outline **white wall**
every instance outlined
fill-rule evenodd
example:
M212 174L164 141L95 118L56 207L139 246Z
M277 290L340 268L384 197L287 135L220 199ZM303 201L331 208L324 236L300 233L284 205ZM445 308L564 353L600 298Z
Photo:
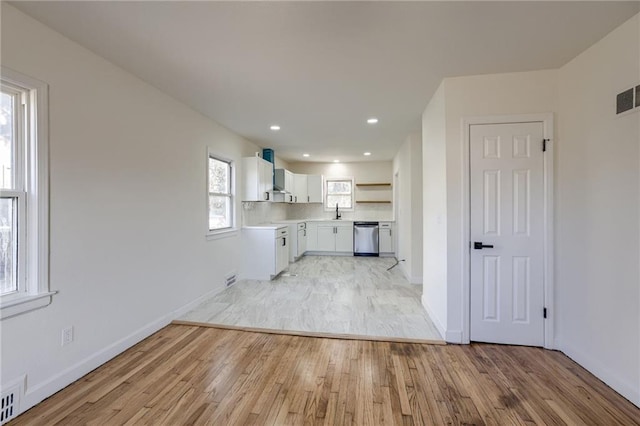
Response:
M398 191L398 202L395 228L397 237L398 247L396 247L396 256L398 260L405 259L399 265L405 276L411 283L422 284L422 142L420 132L408 136L393 160L394 186L394 191Z
M453 341L461 341L464 317L463 287L469 283L463 282L464 266L463 253L467 248L463 246L463 171L463 135L461 123L462 117L495 115L556 112L557 84L557 70L540 71L451 78L444 80L445 93L446 131L447 146L446 150L447 200L447 243L448 325L447 336Z
M640 406L640 234L640 111L620 117L615 116L615 95L625 89L640 84L640 14L636 16L560 69L557 159L556 225L557 239L556 277L557 283L557 338L561 350L584 366L634 403Z
M175 311L206 294L221 289L224 275L239 268L240 241L238 236L212 241L206 241L206 148L211 147L217 153L236 160L245 155L253 155L259 148L174 100L145 83L2 2L2 65L48 83L50 92L50 288L59 292L47 308L2 321L1 373L3 385L27 373L27 393L22 405L24 409L42 400L171 320ZM66 347L60 346L61 328L73 325L75 341Z
M304 162L293 162L289 164L289 170L295 173L317 175L321 175L325 177L353 177L356 183L391 183L393 179L393 163L389 161L370 161L372 162L348 163L326 163ZM348 220L393 220L392 204L356 204L353 212L349 211L342 212L342 218ZM335 211L324 211L323 204L299 204L289 206L287 210L288 217L293 219L304 218L331 218ZM386 189L376 188L364 190L356 187L355 192L356 199L371 197L367 199L392 199L392 192L391 188Z
M422 303L441 334L445 339L448 326L448 305L447 256L447 182L446 169L447 165L446 150L446 143L445 88L443 82L435 92L423 114L422 118L423 210L423 290Z
M446 340L453 342L461 341L465 309L462 298L464 265L463 228L463 137L461 123L462 117L555 112L555 130L556 178L555 183L556 281L556 346L634 403L640 405L640 111L620 117L615 117L615 95L624 89L640 84L640 14L636 16L624 24L559 70L464 77L445 79L423 114L424 210L424 303L437 325L446 328ZM438 214L446 214L446 221L439 220Z

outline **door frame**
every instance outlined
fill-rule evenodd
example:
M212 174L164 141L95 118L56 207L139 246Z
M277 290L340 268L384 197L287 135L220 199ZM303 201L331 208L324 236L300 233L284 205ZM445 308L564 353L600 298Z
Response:
M543 154L543 197L544 201L543 212L544 218L543 255L544 305L547 310L547 317L544 321L544 348L553 349L557 347L554 334L555 318L555 303L554 296L555 292L554 269L554 189L554 118L553 113L540 113L536 114L525 114L463 117L461 121L463 140L463 226L462 241L463 253L463 326L462 335L463 343L470 343L470 330L471 326L470 311L471 307L470 292L471 281L470 266L471 244L470 232L471 208L470 195L470 131L472 125L491 124L511 124L541 122L543 126L543 138L547 140L546 150Z

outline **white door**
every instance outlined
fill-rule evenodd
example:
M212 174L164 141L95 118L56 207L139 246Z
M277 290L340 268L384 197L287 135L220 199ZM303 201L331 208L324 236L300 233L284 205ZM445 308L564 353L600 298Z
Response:
M317 245L316 249L319 251L335 251L336 249L335 227L328 225L318 225L317 230Z
M336 226L335 245L335 251L340 252L353 252L354 248L353 235L353 226Z
M308 197L307 201L310 203L323 203L323 192L322 175L307 175L307 185Z
M307 230L305 229L299 229L297 232L297 250L296 257L300 257L301 256L306 252L307 248L307 235L306 237Z
M543 239L544 227L543 156L543 122L529 123L472 125L470 129L470 193L471 282L470 339L475 341L538 346L544 345Z
M379 231L379 253L393 253L392 242L392 232L389 224L384 225L381 223Z
M276 239L276 275L288 267L289 261L289 243L288 236L283 236Z
M308 182L307 175L301 174L295 174L293 175L295 202L298 203L308 203L308 187L307 189Z

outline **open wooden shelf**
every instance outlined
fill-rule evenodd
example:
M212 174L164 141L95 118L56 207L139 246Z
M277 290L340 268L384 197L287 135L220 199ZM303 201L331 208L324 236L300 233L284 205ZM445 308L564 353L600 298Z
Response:
M391 203L391 201L385 200L372 200L360 201L356 200L356 203Z
M365 187L384 186L386 186L391 187L391 183L356 183L356 186Z

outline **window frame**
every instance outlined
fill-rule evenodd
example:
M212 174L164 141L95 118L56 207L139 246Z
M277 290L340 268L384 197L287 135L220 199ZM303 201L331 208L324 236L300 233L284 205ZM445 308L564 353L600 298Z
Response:
M0 196L16 198L18 202L18 231L17 235L18 249L18 291L0 296L0 320L13 317L49 305L55 292L49 289L49 215L48 148L48 84L1 66L0 71L0 85L4 89L21 91L22 120L19 137L21 147L16 150L14 170L15 190L0 190Z
M216 153L211 148L207 148L206 167L206 235L207 239L216 239L237 235L236 198L236 176L237 170L234 160ZM231 224L229 227L214 229L210 229L209 224L209 216L210 212L209 203L209 197L212 195L229 197L230 215ZM229 167L229 193L221 193L209 192L210 183L209 176L209 160L212 159L222 162L227 163Z
M333 182L348 181L351 183L351 191L350 195L351 199L351 208L344 208L340 207L339 211L347 211L351 212L355 210L355 179L352 177L325 177L323 182L324 188L324 198L323 202L324 206L324 211L335 211L335 206L328 206L328 199L329 195L335 195L333 194L329 194L329 182Z

